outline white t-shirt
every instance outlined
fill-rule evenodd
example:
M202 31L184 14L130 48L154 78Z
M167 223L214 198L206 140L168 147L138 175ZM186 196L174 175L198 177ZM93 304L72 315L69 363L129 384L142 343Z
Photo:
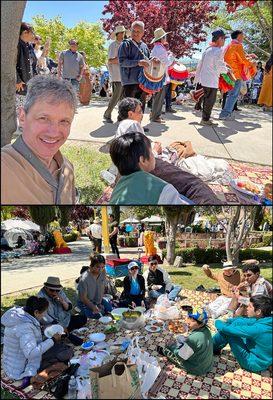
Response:
M90 228L90 232L93 237L97 239L101 239L102 237L102 228L100 224L92 224L91 226L90 224L89 230Z
M218 47L208 47L205 51L197 67L194 83L200 83L202 86L212 88L218 88L219 84L219 77L221 73L227 73L228 69L226 64L224 61L224 53L222 48Z
M111 81L114 82L121 82L120 69L120 65L118 64L108 64L108 69ZM108 50L108 59L112 59L118 57L118 51L120 44L118 41L115 41L111 43Z

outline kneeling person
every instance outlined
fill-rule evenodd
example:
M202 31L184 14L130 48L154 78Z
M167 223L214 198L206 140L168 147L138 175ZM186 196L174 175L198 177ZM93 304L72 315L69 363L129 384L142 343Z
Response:
M167 356L170 361L180 368L184 369L187 373L199 376L205 374L211 370L213 365L213 344L210 329L207 327L208 317L205 310L200 310L194 309L192 313L189 313L186 321L188 328L191 332L187 338L186 338L181 335L179 342L170 344L165 348L158 347L158 352L166 356Z
M144 272L143 276L145 280L146 286L148 289L148 293L149 297L154 299L158 298L162 294L168 294L169 300L175 300L182 288L180 285L173 285L171 281L168 273L162 268L158 266L158 262L156 256L150 256L148 262L149 260L149 269Z

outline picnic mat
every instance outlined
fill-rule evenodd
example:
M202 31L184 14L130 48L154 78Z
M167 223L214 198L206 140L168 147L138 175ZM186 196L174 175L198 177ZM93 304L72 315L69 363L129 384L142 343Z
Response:
M266 183L271 182L272 184L272 170L270 167L253 165L235 161L231 160L233 161L229 161L230 171L234 178L234 179L238 179L242 178L245 179L249 179L252 183L264 186ZM225 185L217 183L212 182L208 182L209 187L210 187L222 203L223 202L229 204L256 204L250 199L234 189L229 185ZM101 197L97 200L96 204L107 204L110 200L113 189L109 186L107 186L104 191Z
M115 334L107 335L106 341L112 339L124 338L143 335L146 341L140 340L139 344L142 349L147 351L152 355L157 357L162 370L154 384L150 390L149 398L156 398L177 399L177 398L196 399L272 399L272 379L269 371L265 371L260 374L252 373L242 370L230 352L229 348L225 348L222 352L220 356L215 356L214 365L212 371L201 377L197 377L189 374L171 364L166 357L161 356L156 352L157 345L163 345L173 338L173 334L166 329L158 333L149 333L143 328L138 331L139 332L122 330ZM47 392L34 390L31 386L22 391L17 388L21 385L21 381L15 383L4 376L3 371L1 371L1 384L3 388L15 394L22 399L50 399L55 398ZM202 306L207 302L214 300L218 295L188 290L182 290L181 294L182 298L179 306L187 304L194 306ZM103 325L95 320L89 320L88 325L90 332L98 332L103 330ZM215 331L213 320L209 320L209 326L213 334ZM80 347L75 348L75 357L81 354ZM182 314L186 315L183 310Z

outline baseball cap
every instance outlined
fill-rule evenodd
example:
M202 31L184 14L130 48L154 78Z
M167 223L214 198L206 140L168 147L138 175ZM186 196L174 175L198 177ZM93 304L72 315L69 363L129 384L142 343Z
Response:
M220 38L221 37L223 37L228 38L228 37L222 29L218 29L212 32L212 38L216 40Z
M205 309L202 309L194 308L192 312L193 313L188 313L188 317L192 318L197 321L202 323L207 324L208 320L208 315Z
M128 266L128 270L129 270L134 267L140 268L139 267L139 265L134 261L133 261L129 263Z

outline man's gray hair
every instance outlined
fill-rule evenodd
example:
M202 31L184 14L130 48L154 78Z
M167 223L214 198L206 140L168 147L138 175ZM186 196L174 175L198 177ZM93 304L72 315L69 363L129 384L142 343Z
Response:
M145 26L143 21L137 20L138 21L134 21L131 26L131 30L132 28L133 30L134 26L138 26L142 27L143 31Z
M30 79L27 86L27 93L25 102L24 106L24 110L27 114L30 109L37 101L46 100L50 99L50 102L54 104L63 102L68 103L75 112L77 107L77 97L75 92L70 82L65 81L51 76L39 75Z

